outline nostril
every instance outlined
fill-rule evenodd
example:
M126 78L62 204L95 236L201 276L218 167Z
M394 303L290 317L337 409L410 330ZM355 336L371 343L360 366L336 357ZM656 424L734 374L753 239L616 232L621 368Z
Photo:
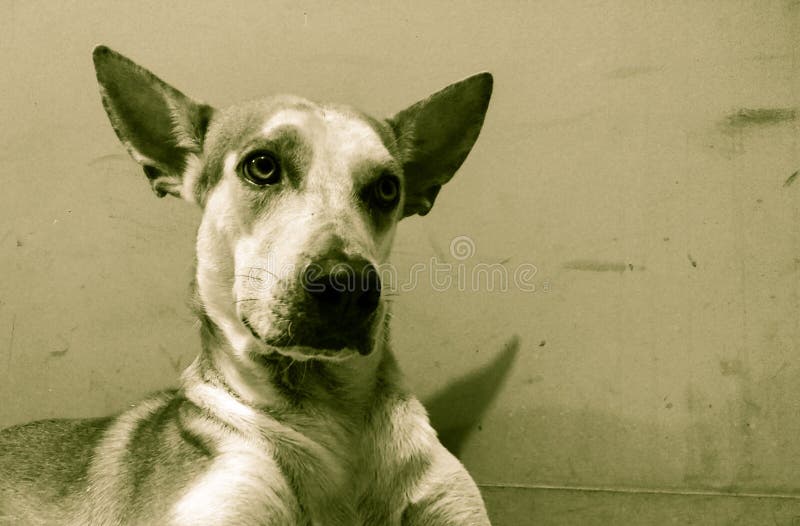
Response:
M380 297L380 291L375 291L371 290L369 291L365 291L358 299L357 303L359 308L365 313L370 313L374 311L377 307L379 303Z
M381 291L381 283L375 267L366 261L351 261L350 264L337 263L331 267L315 265L309 265L303 275L303 284L308 296L327 309L332 314L343 316L365 316L371 314L377 307L380 301Z
M376 309L379 303L381 294L381 285L379 277L375 268L372 264L367 264L362 271L361 287L357 301L358 306L360 310L365 313L371 313Z
M304 274L304 287L309 295L319 301L326 304L333 305L337 304L343 301L345 290L340 286L336 275L324 272L323 270L309 265Z
M317 283L319 289L311 293L320 301L324 303L334 305L340 303L343 299L344 293L336 288L330 281L321 281Z

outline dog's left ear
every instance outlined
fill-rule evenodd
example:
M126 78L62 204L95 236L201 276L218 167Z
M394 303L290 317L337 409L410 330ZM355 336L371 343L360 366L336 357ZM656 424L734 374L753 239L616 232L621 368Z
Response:
M490 73L481 73L451 85L398 113L388 121L396 135L405 177L406 192L403 216L417 215L425 215L429 212L442 185L449 181L468 155L480 133L492 91L493 79Z
M104 46L94 48L93 58L103 103L114 130L133 158L142 165L154 191L160 198L167 194L181 197L183 188L183 175L189 155L201 152L204 136L214 110L210 107L194 101L126 57Z

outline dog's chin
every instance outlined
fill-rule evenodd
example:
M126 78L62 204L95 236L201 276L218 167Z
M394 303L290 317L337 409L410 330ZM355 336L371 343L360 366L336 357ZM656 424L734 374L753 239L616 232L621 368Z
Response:
M274 346L267 344L269 350L279 355L296 361L303 362L312 360L326 362L341 362L356 358L361 355L356 349L346 348L339 350L320 349L312 347L302 346L297 345L293 346Z
M299 335L280 332L268 333L265 337L257 330L253 326L245 316L242 321L256 339L265 345L267 353L275 353L299 361L315 360L337 362L371 354L375 345L373 331L368 329L362 333L348 336L327 336L323 338L315 337L310 338Z

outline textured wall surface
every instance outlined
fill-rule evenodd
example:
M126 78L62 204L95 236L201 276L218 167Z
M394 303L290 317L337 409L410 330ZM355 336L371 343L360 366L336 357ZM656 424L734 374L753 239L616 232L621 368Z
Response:
M456 179L444 189L429 217L406 219L399 232L394 256L400 281L416 263L448 263L449 286L432 286L428 275L394 299L394 341L402 366L442 432L483 486L495 524L799 524L800 509L800 180L790 178L800 165L800 3L792 2L420 2L394 6L356 2L183 2L167 7L159 2L0 2L0 426L44 417L97 415L118 411L149 391L170 386L197 352L199 339L187 301L198 209L173 199L157 200L114 136L100 104L89 52L103 42L151 69L187 93L217 106L281 91L351 104L384 116L470 73L488 69L495 74L495 92L483 134ZM494 291L483 281L472 283L478 264L495 265ZM513 277L532 265L536 271L523 289Z

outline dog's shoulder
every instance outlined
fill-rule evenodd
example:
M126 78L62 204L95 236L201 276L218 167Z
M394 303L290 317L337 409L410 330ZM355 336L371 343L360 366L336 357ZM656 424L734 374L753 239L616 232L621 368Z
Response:
M159 495L155 495L152 488L159 488L162 495L191 479L209 456L206 445L181 425L187 415L198 410L173 390L149 396L116 416L92 419L60 420L43 420L9 428L0 432L0 518L7 517L46 521L50 509L69 510L68 514L93 520L119 516L135 516L146 502L150 505L165 500ZM94 507L73 506L73 496L89 495Z
M77 420L43 420L15 426L0 431L0 524L16 524L33 523L53 517L54 506L69 510L71 497L80 493L88 486L88 471L94 449L113 420L109 417L104 418Z

